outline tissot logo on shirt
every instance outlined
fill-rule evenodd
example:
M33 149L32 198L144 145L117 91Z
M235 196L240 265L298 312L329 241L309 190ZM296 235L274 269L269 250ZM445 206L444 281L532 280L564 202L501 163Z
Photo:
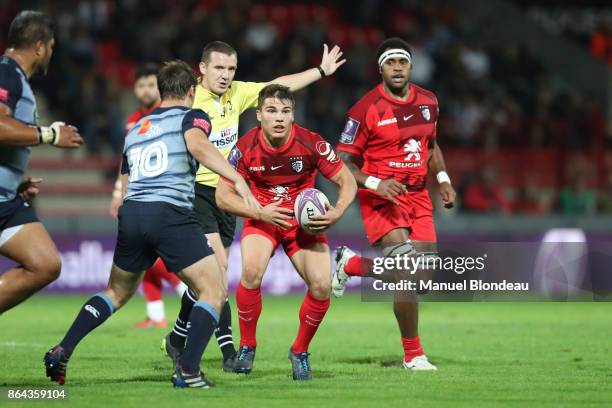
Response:
M193 126L197 127L201 129L206 133L208 134L210 131L211 126L210 122L205 119L201 118L194 118L193 121Z
M351 144L354 142L360 123L360 122L352 118L349 118L346 123L340 138L340 142L346 144Z
M10 94L8 90L0 87L0 100L4 102L8 102L8 101Z

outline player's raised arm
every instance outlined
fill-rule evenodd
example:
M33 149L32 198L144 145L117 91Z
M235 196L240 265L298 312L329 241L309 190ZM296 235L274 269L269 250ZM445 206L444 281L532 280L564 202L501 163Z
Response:
M338 68L346 62L346 59L340 59L343 54L339 46L335 45L330 51L326 43L323 46L323 53L320 65L302 72L294 74L279 77L267 83L268 84L277 84L289 87L292 92L299 90L327 76L334 74Z

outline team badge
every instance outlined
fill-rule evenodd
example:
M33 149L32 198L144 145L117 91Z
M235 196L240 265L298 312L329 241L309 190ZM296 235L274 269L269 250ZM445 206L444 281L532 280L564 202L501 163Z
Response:
M421 113L424 119L428 121L431 119L431 115L430 112L429 107L425 106L426 107L421 107Z
M303 160L301 159L293 159L291 162L291 166L294 172L299 173L303 170Z

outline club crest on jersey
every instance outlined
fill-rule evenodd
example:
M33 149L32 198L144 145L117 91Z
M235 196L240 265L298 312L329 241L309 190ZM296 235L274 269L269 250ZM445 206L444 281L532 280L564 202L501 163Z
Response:
M421 107L421 113L424 119L428 121L431 119L431 115L430 112L429 107L425 106L423 107Z
M297 158L295 159L291 159L291 166L293 171L297 173L300 173L303 169L303 161L301 158Z

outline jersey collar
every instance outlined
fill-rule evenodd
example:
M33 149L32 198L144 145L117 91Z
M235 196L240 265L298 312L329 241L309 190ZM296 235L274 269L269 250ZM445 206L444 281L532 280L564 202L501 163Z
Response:
M410 94L407 100L403 101L397 99L387 93L382 85L383 84L378 84L377 88L378 88L380 94L387 100L395 104L402 105L413 103L416 98L416 93L414 87L412 83L408 83Z
M258 130L258 138L260 143L265 151L272 154L279 154L284 152L288 150L292 144L295 137L295 122L292 126L290 135L285 144L279 148L275 149L268 145L263 135L263 131L260 124Z

